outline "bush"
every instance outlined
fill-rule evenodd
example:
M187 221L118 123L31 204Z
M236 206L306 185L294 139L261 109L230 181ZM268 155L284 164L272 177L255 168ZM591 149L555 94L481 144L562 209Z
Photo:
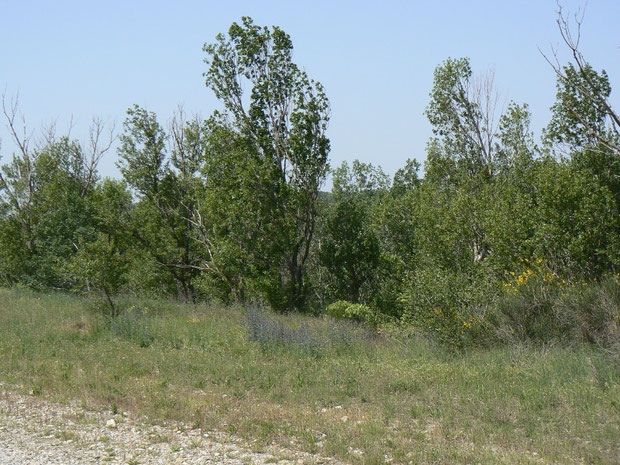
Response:
M570 284L556 278L552 279L539 274L532 274L527 280L523 280L518 286L506 286L509 290L499 297L492 307L492 321L497 339L504 343L511 343L528 341L546 343L555 341L567 344L586 343L595 344L620 360L620 280L618 276L605 278L600 282Z
M381 320L380 315L369 307L363 304L355 304L340 300L326 307L325 312L328 316L337 319L348 319L375 328L380 324Z
M572 338L579 341L593 343L605 348L614 349L620 355L620 277L602 279L601 283L584 284L575 288L571 292L562 294L557 304L556 314L567 321L570 326Z
M472 343L475 339L482 341L486 339L487 325L485 321L485 308L483 303L489 299L489 293L481 283L485 282L475 275L456 271L432 268L422 268L411 275L407 287L400 298L405 310L401 320L404 325L410 325L424 333L432 340L443 345L458 349Z
M556 301L559 293L559 288L536 277L527 280L517 288L513 287L505 293L499 296L491 306L493 324L497 338L503 343L512 343L530 341L547 341L563 337L566 328L557 326L558 320L554 314Z

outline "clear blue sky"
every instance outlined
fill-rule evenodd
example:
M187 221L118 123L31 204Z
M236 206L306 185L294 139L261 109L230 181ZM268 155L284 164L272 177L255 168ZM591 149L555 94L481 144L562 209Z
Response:
M153 1L59 1L0 0L0 87L10 98L19 92L21 108L31 129L37 129L55 119L61 132L72 115L75 124L72 136L85 139L88 123L93 115L116 121L120 130L126 109L135 103L157 112L164 123L180 103L187 112L208 115L219 105L204 83L203 44L246 14L262 25L278 25L291 35L295 48L295 60L315 79L323 82L332 105L330 130L332 167L352 158L381 165L390 175L410 157L423 161L431 129L424 115L435 67L448 57L470 56L475 73L495 69L497 87L507 99L529 103L533 114L533 128L538 132L546 123L555 92L555 76L538 51L538 47L546 51L560 40L555 23L555 0L337 1ZM620 85L620 0L589 0L583 30L583 52L596 68L605 67L617 92ZM1 128L3 162L7 161L12 150L4 123ZM116 175L114 154L101 165L104 175ZM564 6L574 12L584 2L565 0Z

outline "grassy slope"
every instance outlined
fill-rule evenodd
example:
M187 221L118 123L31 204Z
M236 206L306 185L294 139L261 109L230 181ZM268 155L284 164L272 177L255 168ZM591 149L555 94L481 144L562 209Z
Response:
M348 347L336 346L311 353L292 347L263 347L248 339L242 311L141 301L139 307L152 309L144 321L153 340L148 347L111 333L83 299L57 295L50 296L0 289L0 381L57 399L76 398L107 407L132 410L155 419L177 419L196 426L222 430L267 442L275 441L357 463L382 463L389 457L396 463L584 463L613 464L620 459L620 369L592 350L504 348L451 356L432 350L420 342L362 338Z

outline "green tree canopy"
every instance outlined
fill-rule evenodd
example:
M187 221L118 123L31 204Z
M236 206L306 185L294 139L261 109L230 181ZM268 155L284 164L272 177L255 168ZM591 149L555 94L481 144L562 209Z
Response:
M325 179L328 168L329 139L325 135L329 118L329 103L322 86L309 78L292 60L293 45L289 36L278 27L269 28L256 26L251 18L243 17L241 24L233 23L227 34L217 35L215 42L204 46L208 68L205 74L207 84L222 103L231 120L231 127L243 141L244 149L243 156L252 158L253 171L238 173L237 178L242 192L253 190L254 194L245 206L260 213L260 220L254 227L261 225L265 230L260 240L272 255L275 267L268 271L271 275L264 291L275 308L303 308L308 292L305 284L306 266L314 234L319 190ZM252 255L257 248L256 243L247 243L242 246Z

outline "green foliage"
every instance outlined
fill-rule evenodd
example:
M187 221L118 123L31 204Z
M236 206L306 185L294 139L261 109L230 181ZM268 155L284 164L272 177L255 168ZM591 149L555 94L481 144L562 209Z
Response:
M429 336L432 340L450 347L461 349L471 343L474 334L481 335L484 331L484 311L481 304L490 298L483 279L472 270L468 273L431 266L417 269L408 276L408 285L402 295L401 300L405 310L402 320L405 324L413 326Z
M545 131L545 143L550 144L565 144L573 149L577 149L587 146L597 146L602 138L613 137L612 133L607 135L606 121L609 115L609 108L606 101L611 92L608 74L604 70L599 74L588 63L581 69L570 63L563 67L563 73L558 76L556 101L551 108L552 117Z
M125 224L127 220L131 203L131 197L123 183L106 179L97 186L92 196L92 206L95 210L94 219L98 226L99 231L95 237L89 240L83 239L76 245L77 252L67 260L61 263L58 268L73 284L75 290L102 293L109 307L107 310L113 317L120 313L113 300L126 283L130 260L129 251L131 246L130 239L125 230Z
M364 287L374 276L379 263L380 251L378 239L368 225L367 212L368 207L355 198L348 198L335 205L328 217L322 235L319 252L320 263L327 273L327 283L333 295L356 302L363 298Z
M206 139L205 161L200 171L204 182L204 188L199 191L197 215L200 225L199 240L206 253L204 264L206 271L201 278L199 284L207 294L224 301L235 300L241 301L270 294L272 298L267 300L276 308L281 308L273 302L283 303L283 289L281 283L269 282L267 278L278 279L282 256L281 241L282 218L269 219L272 198L266 185L259 189L265 166L248 152L244 139L222 118L215 115L207 122L208 129Z
M2 167L0 177L0 210L6 229L0 240L7 240L5 256L1 261L7 281L12 282L19 280L36 287L66 288L67 284L56 268L76 252L76 244L82 240L89 240L97 234L90 197L97 178L81 144L64 137L59 139L50 139L46 144L31 151L23 144L20 153L14 155L12 161Z
M381 255L375 275L371 296L371 306L380 310L384 314L399 318L403 315L403 309L400 300L400 296L406 284L402 277L417 267L423 253L429 253L428 249L422 249L422 232L420 228L425 204L422 200L424 183L417 178L418 165L414 163L408 162L406 167L395 174L394 183L387 195L381 196L380 200L373 205L370 214L370 224L379 241Z
M155 114L135 105L127 111L127 118L124 124L125 132L120 138L122 144L119 153L120 159L119 168L126 182L142 196L151 197L156 196L159 192L161 182L166 170L166 142L167 136L158 122Z
M382 246L376 230L375 211L389 192L390 180L381 168L354 160L350 167L345 161L333 171L333 188L322 212L322 221L318 230L319 238L316 259L319 294L322 305L335 300L342 299L357 303L373 304L381 285L378 279L383 270Z
M154 113L135 105L128 110L118 153L123 182L99 179L95 166L104 150L96 148L100 130L91 133L92 148L66 137L48 139L33 150L14 131L15 112L4 112L17 144L17 153L0 170L0 283L48 289L64 289L105 296L106 312L116 317L124 311L117 305L123 294L175 297L196 303L201 299L222 302L263 300L278 312L298 310L318 312L331 302L328 311L373 325L386 318L397 320L450 347L492 343L496 331L512 334L515 340L558 339L561 333L593 343L611 345L601 323L612 321L609 312L582 314L576 308L615 300L613 291L583 292L589 298L565 297L555 283L532 280L518 292L506 294L511 273L522 274L523 263L544 263L545 272L571 284L592 283L620 269L620 134L620 120L610 104L611 86L607 73L595 71L578 51L560 13L559 26L575 63L554 68L558 77L556 99L540 148L535 144L528 105L509 102L501 113L492 73L476 77L468 58L448 59L435 68L427 113L434 135L428 144L423 176L418 162L409 159L391 180L380 167L356 160L333 169L333 191L320 192L329 171L329 103L323 88L294 63L292 39L278 27L259 27L247 16L204 46L207 84L224 107L205 121L178 113L165 128ZM557 318L560 314L573 315L566 325Z
M28 248L22 227L19 221L13 217L2 217L0 220L0 279L4 285L10 286L19 282L25 278L29 273L29 257Z
M419 187L421 183L421 179L419 177L420 164L417 160L407 159L404 167L397 170L394 176L390 192L396 196L400 196L403 195L411 190Z
M534 211L535 232L532 243L537 255L544 258L555 270L558 274L595 277L618 268L618 253L620 246L617 194L612 191L589 172L576 167L574 163L546 159L539 164L535 180L536 192L536 207Z
M80 285L89 290L94 289L103 292L110 306L109 311L114 317L118 311L113 302L113 297L117 295L125 282L125 274L128 264L126 259L116 245L113 239L101 233L96 240L82 244L77 254L64 267L65 272L76 280Z
M329 117L329 103L321 85L310 79L292 60L293 45L290 37L278 27L269 28L256 26L249 17L244 17L241 24L233 23L227 35L217 35L215 43L204 46L207 57L206 83L214 92L232 118L232 124L228 129L239 141L239 151L234 152L248 161L232 167L234 188L218 201L240 196L245 210L250 210L256 221L243 225L242 234L244 238L238 243L245 254L256 257L257 273L250 279L276 309L304 308L308 292L306 281L306 265L314 235L319 190L325 179L328 168L329 141L325 134ZM257 224L262 231L258 237L253 237ZM243 94L247 84L249 95Z
M381 322L383 318L369 307L363 304L357 304L341 300L328 305L325 309L326 315L336 319L344 319L351 320L373 327L377 327Z
M390 182L389 178L380 167L376 167L369 163L364 163L354 159L350 168L346 161L332 171L333 182L332 195L333 200L338 202L347 198L357 197L366 201L370 201L375 197L388 191L390 187Z
M128 117L124 124L125 132L120 138L122 143L119 153L120 158L119 167L125 181L139 195L139 201L132 213L130 221L131 233L150 258L167 272L167 280L173 283L169 287L175 289L177 294L186 301L195 301L197 296L194 282L198 275L203 257L197 239L199 227L193 219L197 205L197 191L199 184L197 174L204 151L204 126L197 121L186 122L180 113L171 126L172 138L170 146L166 143L170 138L158 122L155 114L136 106L128 110Z
M472 72L468 58L449 59L435 69L431 99L426 112L435 134L440 137L445 155L454 160L453 168L457 170L451 175L469 177L478 179L492 176L495 171L495 155L493 143L494 133L492 112L494 108L492 82L490 78L483 84L472 83Z

